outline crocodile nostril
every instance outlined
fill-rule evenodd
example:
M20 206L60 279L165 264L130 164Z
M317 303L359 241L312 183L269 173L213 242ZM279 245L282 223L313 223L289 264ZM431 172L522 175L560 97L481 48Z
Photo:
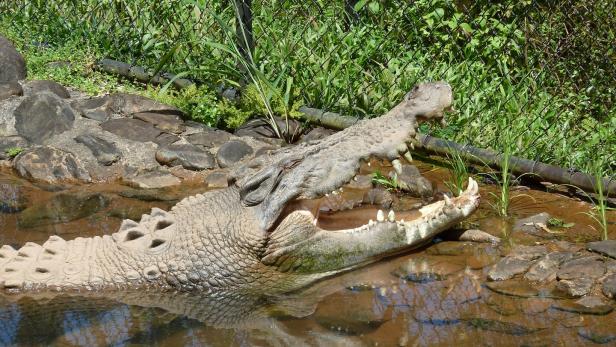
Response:
M157 222L155 229L158 230L166 228L172 225L173 224L171 221L161 220Z
M136 230L132 230L128 232L126 236L125 241L131 241L139 238L144 236L145 235L141 232Z
M150 247L150 248L154 248L159 246L165 243L165 241L160 239L154 239L151 244Z

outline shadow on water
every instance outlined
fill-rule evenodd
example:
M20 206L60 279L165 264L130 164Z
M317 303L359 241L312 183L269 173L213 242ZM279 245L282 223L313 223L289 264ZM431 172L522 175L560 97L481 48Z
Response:
M127 346L144 345L167 346L374 346L475 346L479 345L522 346L616 344L616 313L605 311L600 314L581 314L565 309L570 300L557 297L528 296L511 290L509 295L498 294L486 287L486 275L491 265L499 260L505 246L438 240L422 249L320 282L300 292L276 296L256 292L246 293L230 292L192 293L133 291L66 294L52 293L23 296L14 295L0 296L0 346ZM173 190L144 191L116 185L103 185L73 188L60 191L47 191L0 171L0 244L20 245L27 241L43 242L50 234L59 234L66 238L114 233L122 218L137 218L154 206L167 209L182 197L203 191L203 187L185 187ZM556 237L573 240L597 237L584 214L572 213L588 210L586 204L556 195L532 191L533 199L522 199L511 207L514 216L524 217L546 211L554 216L576 224L576 229ZM510 242L531 244L537 240L510 232L512 220L499 218L484 204L470 223L495 235L508 234Z

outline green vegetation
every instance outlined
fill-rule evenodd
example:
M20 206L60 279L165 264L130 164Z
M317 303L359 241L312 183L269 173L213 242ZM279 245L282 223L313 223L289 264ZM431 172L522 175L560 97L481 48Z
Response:
M566 222L564 220L557 218L553 217L548 220L547 225L548 227L565 228L570 228L574 226L575 224L576 223Z
M446 187L456 196L458 196L464 192L465 184L468 182L469 176L468 168L466 163L459 152L454 151L452 155L448 154L446 155L448 163L448 169L451 179L445 182Z
M397 191L399 188L398 180L397 179L397 175L394 173L393 177L388 177L384 175L379 171L375 171L372 176L372 180L373 184L377 184L382 186L388 190L389 191Z
M607 194L604 190L602 179L603 179L603 174L599 166L596 163L593 171L595 179L594 184L595 188L595 192L596 198L591 200L595 204L587 214L590 217L597 223L599 227L599 231L603 240L608 240L608 228L607 211L612 209L607 206Z
M27 57L31 78L51 78L91 93L113 90L137 90L140 86L92 71L92 63L100 58L108 57L189 77L202 82L198 88L183 92L153 87L144 93L178 106L194 119L210 125L233 128L249 117L293 116L300 104L363 117L372 117L383 113L398 101L417 81L443 79L454 86L458 113L449 116L447 128L435 129L425 126L421 129L444 138L502 152L509 145L511 154L590 172L589 156L596 154L603 172L613 172L616 167L616 136L616 92L614 82L616 52L611 44L616 36L616 18L602 1L540 2L506 0L501 2L477 1L420 0L409 2L386 0L359 1L355 9L359 15L358 21L347 24L342 2L304 2L292 0L253 2L253 30L256 47L248 59L242 58L235 36L236 12L229 1L112 1L32 0L20 5L11 1L0 4L0 31L16 42ZM249 82L239 102L223 101L217 93L219 85L244 87L242 81ZM501 137L503 125L511 129L514 145L506 144ZM51 61L71 61L70 68L50 69L46 63Z
M11 147L7 149L6 149L5 153L11 158L13 158L20 154L24 149L20 147Z

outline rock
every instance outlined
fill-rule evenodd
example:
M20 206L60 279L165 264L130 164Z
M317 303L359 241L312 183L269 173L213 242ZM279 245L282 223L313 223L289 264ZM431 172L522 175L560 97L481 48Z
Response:
M584 256L586 257L576 258L563 263L560 269L557 273L557 278L560 280L574 280L578 278L585 277L591 279L595 279L604 275L606 271L606 268L602 258L598 256Z
M572 253L564 252L552 252L539 259L536 263L531 266L529 270L524 276L525 279L536 282L548 282L556 280L556 274L559 268L560 264L571 259L574 255Z
M606 240L602 241L591 242L587 244L588 250L605 255L606 256L616 259L616 240Z
M363 202L367 204L378 205L382 206L383 208L388 209L392 206L393 202L393 197L391 193L387 190L381 187L370 189L370 190L364 194L363 198Z
M409 258L404 264L392 272L392 275L410 282L420 283L424 283L436 281L443 281L450 275L460 271L464 269L464 264L459 264L448 262L431 257Z
M215 188L223 188L228 187L228 175L222 172L214 172L210 174L205 178L205 182L208 187Z
M30 204L20 185L15 183L15 182L0 180L0 213L16 213L21 211L25 209Z
M10 41L2 36L0 36L0 82L8 82L26 79L26 65L25 61L19 52L15 48Z
M519 312L517 305L517 300L509 296L499 295L490 295L485 301L486 305L498 314L502 316L509 316L514 315Z
M322 139L329 136L335 132L334 130L323 128L325 127L316 127L304 135L302 135L299 141L299 143L310 142Z
M602 290L604 295L610 298L616 299L616 273L615 273L606 277L603 281Z
M182 182L178 178L166 172L154 171L149 172L130 177L124 177L124 182L133 187L150 189L155 188L161 188L179 185Z
M500 243L501 239L486 232L478 229L470 229L462 232L458 237L458 241L464 241L484 243Z
M7 152L12 149L24 149L28 147L28 142L23 138L19 136L9 136L5 137L0 137L0 160L5 160L11 158Z
M488 274L488 279L495 281L500 281L510 279L516 275L526 272L533 262L529 260L515 258L511 257L505 257L500 261L492 267Z
M21 212L18 217L18 227L27 228L68 222L89 216L107 207L110 202L109 198L99 193L79 193L75 194L61 193L54 196L49 200L30 207Z
M365 190L371 189L373 187L372 180L372 176L370 175L357 175L345 186L349 188Z
M163 132L158 135L154 140L154 142L161 146L171 145L172 144L180 140L180 137L179 137L175 135Z
M557 282L556 289L570 297L580 297L585 295L589 293L594 283L594 279L584 277L580 277L569 280L562 279Z
M487 331L491 331L515 336L519 336L531 334L546 328L532 328L522 325L516 323L484 318L472 318L470 319L465 319L466 323L470 326L479 329Z
M171 145L160 148L156 153L155 157L158 162L164 165L173 166L180 165L186 169L191 170L200 170L211 169L215 167L216 163L213 155L198 147L190 144L181 144L177 145Z
M548 252L546 246L542 245L533 246L529 246L519 245L514 248L509 254L508 256L527 260L535 260L547 254Z
M45 140L53 136L68 130L72 128L75 118L75 113L64 101L54 94L43 92L25 98L18 107L14 110L15 122L15 127L18 133L32 143L43 144Z
M264 138L277 139L279 138L267 119L263 118L255 118L248 121L236 129L234 133L237 136L248 136L258 138ZM282 136L297 139L303 133L302 125L299 121L289 118L288 121L288 130L287 127L287 120L278 117L274 117L275 122L281 134L289 134Z
M142 142L147 142L149 141L154 142L161 131L155 128L152 124L136 119L120 118L122 119L113 119L106 121L101 124L102 129L124 138L135 141Z
M547 212L543 212L526 218L519 219L514 223L513 230L514 231L524 232L533 235L541 237L550 235L541 227L547 225L551 217Z
M13 96L19 96L23 95L23 90L20 84L16 81L11 81L7 82L0 82L0 101L7 99Z
M597 344L607 344L616 341L616 333L612 332L606 333L598 333L592 330L592 328L580 328L578 331L578 335Z
M22 177L51 184L70 181L75 181L90 182L91 178L89 174L85 169L80 161L72 154L53 147L45 146L43 147L38 147L23 152L16 157L13 163L13 167Z
M538 289L534 286L525 281L520 282L516 280L505 280L507 281L490 282L486 282L485 284L487 288L495 292L500 294L518 297L526 298L537 297L540 293Z
M340 333L348 335L360 335L372 332L377 329L386 321L382 313L372 308L372 300L370 300L371 292L358 292L355 296L364 296L367 300L357 300L355 304L351 305L322 304L318 305L313 315L315 321L324 328Z
M467 242L448 241L444 241L431 246L426 251L427 254L436 255L457 256L460 255L473 255L477 250L477 245L473 243Z
M110 96L102 96L86 99L82 99L71 102L71 106L83 116L83 117L95 120L101 122L103 122L109 119L112 113L111 106L112 102Z
M253 149L247 144L243 141L239 140L233 140L221 145L216 155L216 158L221 168L225 168L231 166L246 157L247 157L253 153Z
M394 165L397 183L400 189L409 193L413 196L425 198L434 196L434 192L432 184L429 180L422 176L418 169L414 165L406 164L396 165L396 162ZM394 173L393 172L388 175L393 178Z
M171 133L179 134L185 131L186 129L181 118L179 116L171 114L166 114L147 112L142 112L133 114L133 118L142 120L149 123L153 124L157 128L163 131Z
M131 115L136 113L149 112L181 116L182 112L174 106L167 105L151 99L138 95L123 93L115 93L110 95L112 102L113 111L126 115Z
M110 217L118 218L123 220L124 219L130 219L135 221L139 221L142 215L150 213L151 207L147 206L129 206L131 207L117 208L112 209L106 214Z
M122 197L144 201L149 202L156 201L173 202L178 201L180 197L174 194L169 193L164 189L154 188L156 189L132 189L124 190L118 193Z
M188 142L194 145L205 146L203 147L209 148L219 146L225 143L231 139L233 135L224 131L216 130L207 130L205 131L189 135L185 138Z
M117 148L114 144L103 139L95 135L87 134L83 134L75 137L75 141L84 145L89 148L92 153L96 158L99 163L103 165L108 166L114 163L119 160L121 154Z
M53 81L45 80L33 80L25 83L24 88L26 92L26 95L31 95L38 94L42 92L49 92L54 94L61 98L66 99L70 98L70 94L66 88L58 83Z
M566 300L558 301L551 305L552 309L580 314L602 315L606 315L612 312L614 308L607 303L601 298L596 296L586 296L574 302Z

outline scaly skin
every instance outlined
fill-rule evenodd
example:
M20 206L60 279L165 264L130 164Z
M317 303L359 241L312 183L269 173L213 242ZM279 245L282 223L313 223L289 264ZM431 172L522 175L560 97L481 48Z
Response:
M17 251L8 246L0 248L0 287L10 292L27 291L135 288L148 287L171 289L210 291L234 290L282 293L300 288L318 279L375 261L385 256L421 245L438 233L466 218L476 209L479 199L477 183L470 179L467 191L459 197L437 202L422 208L417 218L410 221L396 220L393 211L386 215L380 210L375 221L356 228L335 231L320 228L311 212L302 208L298 201L318 197L343 185L357 172L361 160L374 156L393 158L407 149L403 144L414 135L418 118L439 118L451 103L451 89L447 84L437 83L417 86L403 102L383 117L365 121L319 142L280 151L272 156L256 160L235 171L236 184L226 189L185 198L168 212L155 208L139 222L126 220L114 235L66 241L54 235L41 246L30 242Z

